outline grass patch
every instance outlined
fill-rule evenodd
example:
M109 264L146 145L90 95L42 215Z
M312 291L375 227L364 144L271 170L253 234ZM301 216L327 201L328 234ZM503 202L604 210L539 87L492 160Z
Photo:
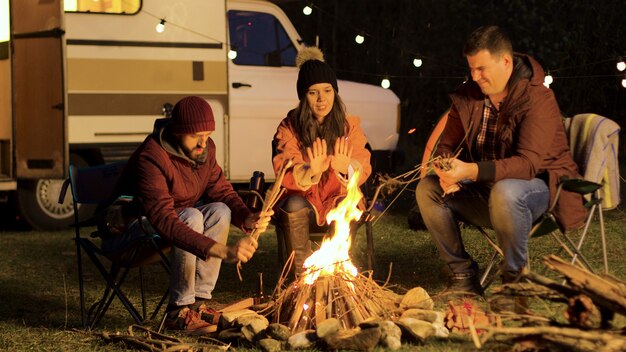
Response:
M0 231L0 303L0 350L73 351L125 351L125 346L103 345L98 337L81 331L75 248L72 230L57 232ZM394 290L400 292L420 285L433 295L445 288L447 275L428 232L409 230L406 217L411 201L406 200L399 203L374 225L375 259L374 277L382 281L388 279ZM257 289L257 272L263 272L266 293L271 292L277 280L278 272L275 232L271 229L260 237L260 247L253 259L242 267L243 282L238 281L235 266L224 264L214 295L215 301L223 304L254 295ZM605 213L605 220L611 273L622 280L626 278L626 235L623 227L626 220L626 214L619 208ZM443 341L433 339L423 346L404 345L402 350L439 351L458 351L472 349L473 345L466 337L459 336ZM96 331L125 331L133 321L116 299ZM466 228L463 232L467 249L483 267L491 255L490 247L478 232ZM167 284L167 278L160 267L154 266L146 272L149 307L154 307ZM542 269L541 256L559 251L552 239L547 236L531 240L530 244L532 267L537 270ZM86 280L86 301L88 306L97 300L104 287L94 267L85 258ZM352 250L352 257L357 266L364 267L366 262L365 228L361 228ZM589 258L597 267L601 267L600 243L595 222L585 251L595 254ZM562 315L563 307L535 302L532 308L557 318ZM127 282L126 290L132 301L139 306L139 290L136 273ZM230 241L238 239L242 234L233 229ZM491 344L488 348L506 350L511 347ZM625 320L620 317L618 322L623 324ZM153 327L159 322L150 322Z

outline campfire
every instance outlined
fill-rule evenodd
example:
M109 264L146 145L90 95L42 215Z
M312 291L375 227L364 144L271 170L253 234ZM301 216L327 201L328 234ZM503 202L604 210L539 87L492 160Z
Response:
M285 273L281 278L275 294L276 300L272 308L272 315L274 321L288 326L291 330L291 334L314 328L327 319L334 318L339 320L344 329L354 328L371 317L389 318L397 309L397 294L377 284L371 277L371 271L368 276L360 274L350 259L349 252L351 243L350 226L351 221L358 221L362 214L357 205L363 197L357 183L359 176L356 172L349 181L347 195L328 215L326 219L329 224L334 223L334 230L330 237L324 239L319 249L306 259L304 264L305 272L285 289L281 288L286 279ZM288 272L292 261L288 261L284 273Z

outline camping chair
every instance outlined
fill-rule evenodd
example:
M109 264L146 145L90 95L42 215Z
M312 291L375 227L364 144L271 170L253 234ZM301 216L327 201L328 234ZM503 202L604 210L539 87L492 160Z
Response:
M88 237L82 236L81 231L85 227L94 225L93 221L82 222L79 218L79 210L81 206L96 205L100 211L110 204L113 193L118 180L126 163L119 162L111 164L80 168L73 165L69 165L69 177L64 183L60 193L59 202L63 202L68 186L72 194L74 213L74 223L80 297L81 316L83 327L91 329L95 328L108 309L114 298L118 298L137 324L142 324L146 319L146 304L144 288L143 267L149 264L159 262L169 275L169 264L166 254L170 248L156 233L148 233L133 242L126 248L120 251L109 253L104 252ZM106 282L106 287L101 299L92 305L87 312L85 305L85 299L83 270L81 254L84 251ZM139 268L142 311L141 315L122 290L122 286L131 268ZM154 319L168 295L169 289L161 298L150 319ZM106 236L101 229L91 233L91 238ZM107 271L103 261L105 257L111 263Z
M617 147L619 130L619 125L609 119L593 114L583 114L564 121L573 158L585 178L562 178L554 200L547 211L536 221L530 233L529 238L538 237L548 234L552 236L565 252L570 255L572 263L578 263L593 272L593 268L586 257L581 251L583 244L589 233L590 224L596 213L599 221L599 234L602 245L604 272L609 273L603 217L603 203L615 207L619 202L619 172L617 166ZM586 198L585 206L589 211L577 243L573 242L568 233L561 231L553 214L559 196L563 190L577 193L582 195ZM498 256L502 256L502 252L495 239L481 227L473 226L483 235L494 249L491 259L483 273L480 282L485 287L490 284L492 280L487 280L493 267L497 262ZM447 113L444 113L428 141L426 150L423 157L423 161L427 162L431 158L431 154L447 120ZM589 172L590 165L596 168L594 172ZM610 197L608 204L606 197ZM530 267L530 260L526 263Z

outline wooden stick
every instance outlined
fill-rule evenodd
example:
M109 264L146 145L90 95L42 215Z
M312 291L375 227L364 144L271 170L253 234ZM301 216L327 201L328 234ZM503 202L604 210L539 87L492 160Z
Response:
M326 313L327 299L327 295L326 295L328 283L327 282L328 280L325 276L324 278L318 279L315 283L315 322L316 326L327 319Z

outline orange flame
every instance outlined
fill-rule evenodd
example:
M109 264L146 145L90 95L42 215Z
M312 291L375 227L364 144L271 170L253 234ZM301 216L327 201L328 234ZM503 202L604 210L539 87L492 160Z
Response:
M353 265L349 256L349 249L351 244L350 231L350 222L358 220L361 216L363 212L359 210L357 205L363 196L358 186L359 173L358 171L353 174L348 183L347 192L347 196L333 209L327 215L326 220L328 224L335 221L334 232L330 238L325 238L320 248L307 258L304 264L305 271L304 276L304 282L310 285L314 283L319 276L331 276L338 272L347 273L353 277L357 276L358 272L355 266Z

